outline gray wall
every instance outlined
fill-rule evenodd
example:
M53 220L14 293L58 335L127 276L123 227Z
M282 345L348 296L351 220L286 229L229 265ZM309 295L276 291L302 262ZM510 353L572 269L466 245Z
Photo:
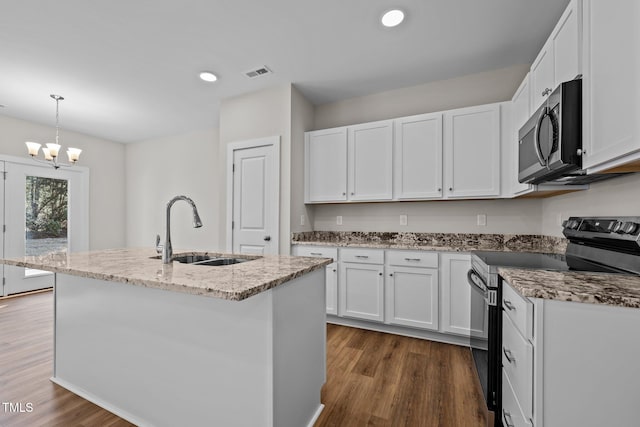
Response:
M122 247L125 245L125 148L123 144L62 129L60 133L60 141L63 147L73 146L83 150L79 164L90 168L89 233L90 249L98 249ZM51 142L55 137L55 128L9 117L0 115L0 153L21 157L28 157L24 141Z

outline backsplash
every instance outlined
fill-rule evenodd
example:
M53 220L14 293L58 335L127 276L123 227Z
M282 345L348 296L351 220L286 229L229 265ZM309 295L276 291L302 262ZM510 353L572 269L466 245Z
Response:
M319 245L403 248L427 248L450 250L454 248L459 251L476 250L521 251L557 253L564 253L567 245L567 240L561 237L537 235L453 233L423 233L401 232L357 232L314 231L310 232L292 233L292 244L315 244Z

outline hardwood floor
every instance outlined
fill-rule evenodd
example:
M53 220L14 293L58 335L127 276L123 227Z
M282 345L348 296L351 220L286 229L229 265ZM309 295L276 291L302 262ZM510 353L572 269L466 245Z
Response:
M322 397L325 408L315 427L334 426L346 427L355 426L477 427L485 426L487 422L480 390L469 349L451 345L333 325L327 325L327 382L323 388ZM52 345L53 301L51 292L0 300L0 402L23 403L23 410L29 401L33 406L33 412L10 413L0 404L0 427L61 426L130 426L133 425L49 381L52 371Z

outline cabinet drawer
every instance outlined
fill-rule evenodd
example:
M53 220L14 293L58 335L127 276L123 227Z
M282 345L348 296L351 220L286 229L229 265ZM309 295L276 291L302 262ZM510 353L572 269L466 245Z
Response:
M502 377L502 415L501 413L502 421L502 425L505 427L531 427L533 426L529 418L524 416L519 405L518 400L514 392L511 383L503 370Z
M503 281L503 299L502 303L504 311L513 322L515 326L526 339L532 340L533 336L533 304L519 294L505 281Z
M528 418L532 418L533 386L533 345L527 340L517 331L515 326L509 317L503 312L503 324L502 363L503 369L510 381L513 390L519 402L523 414Z
M294 246L293 254L297 256L318 257L327 258L331 258L335 261L337 261L337 248L332 247L312 246Z
M342 262L350 262L372 264L384 264L384 251L382 250L371 249L349 248L345 248L340 250L340 255L339 260Z
M388 265L399 266L433 268L438 268L438 254L433 252L419 251L402 251L390 250L386 252Z

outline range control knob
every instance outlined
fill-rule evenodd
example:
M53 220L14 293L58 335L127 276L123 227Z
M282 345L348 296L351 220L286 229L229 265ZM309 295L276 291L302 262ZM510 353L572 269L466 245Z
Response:
M610 231L621 234L623 233L622 229L623 223L619 221L616 221L613 225L612 230Z
M621 228L623 233L628 234L633 234L638 230L639 224L632 222L625 222L622 226Z

